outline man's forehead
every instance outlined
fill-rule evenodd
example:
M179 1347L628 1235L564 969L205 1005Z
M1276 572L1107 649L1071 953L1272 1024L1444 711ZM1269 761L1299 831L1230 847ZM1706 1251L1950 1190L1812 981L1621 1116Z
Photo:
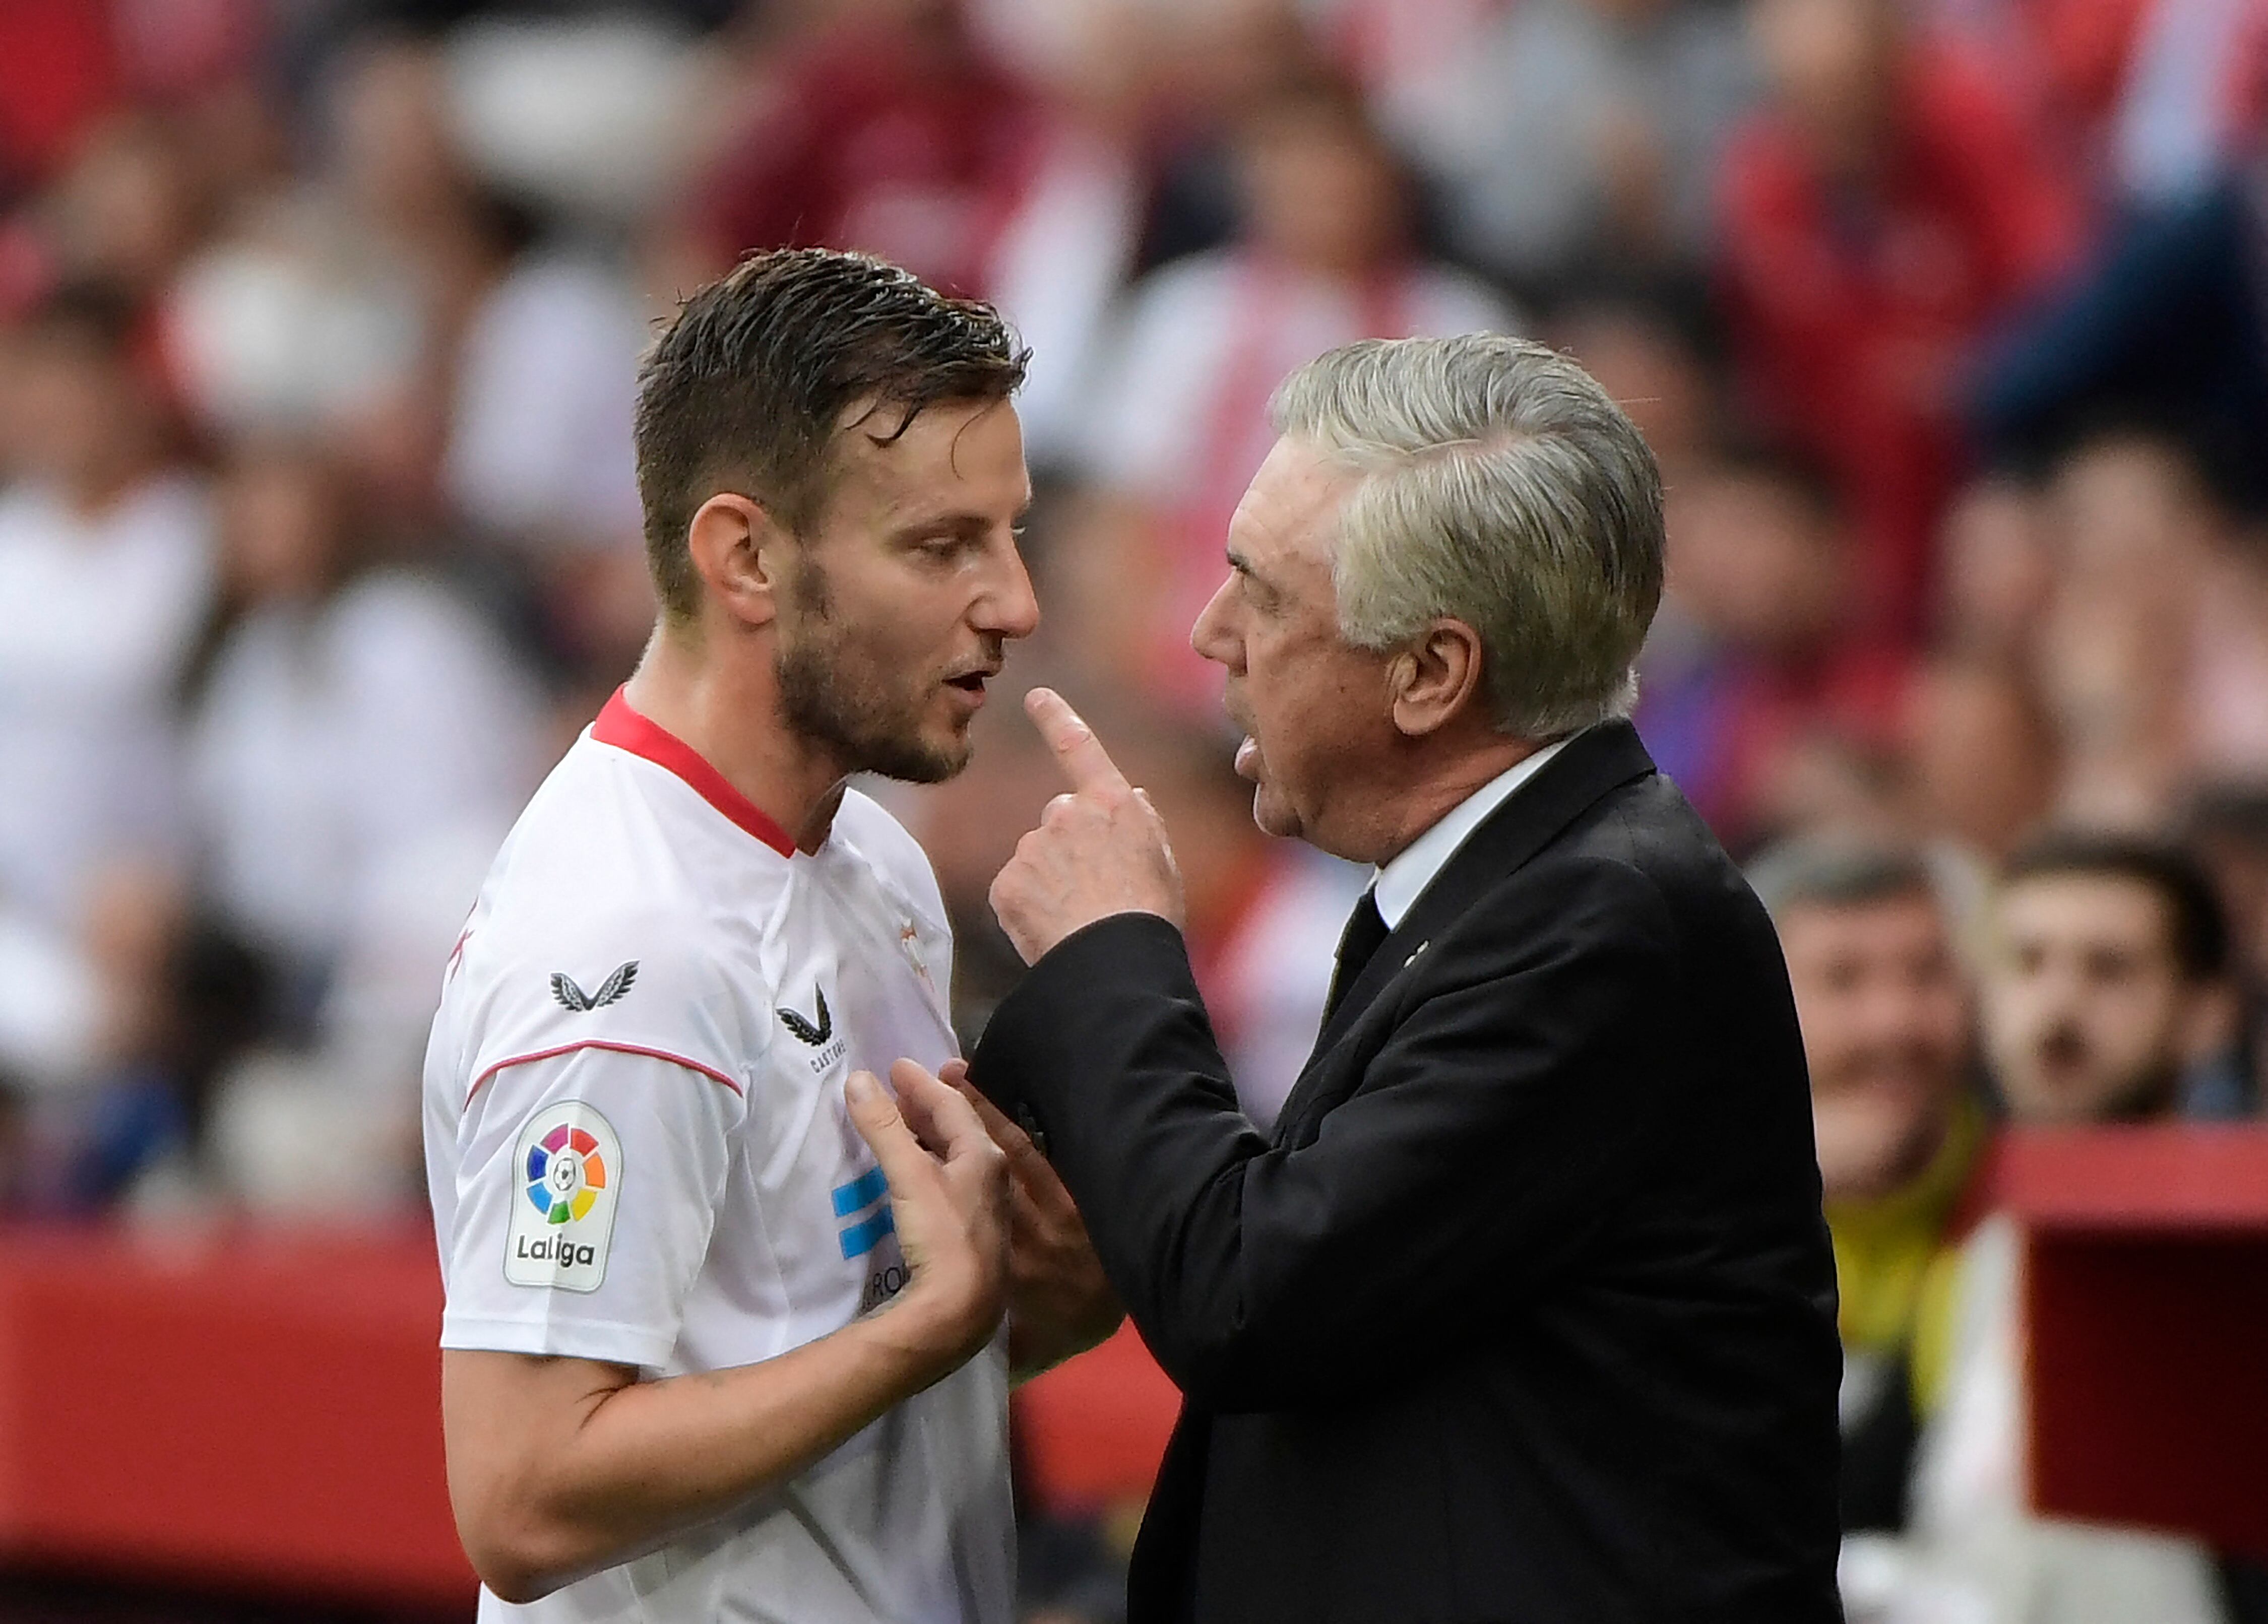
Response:
M1874 939L1890 934L1944 939L1950 934L1942 908L1935 895L1925 887L1889 892L1860 899L1821 899L1793 901L1783 907L1780 933L1784 939L1793 937L1841 944L1860 938Z
M1012 477L1021 499L1029 500L1029 478L1024 464L1020 421L1011 400L949 400L930 403L909 418L906 408L891 402L847 413L828 452L838 487L858 487L896 506L931 502L948 503L980 482L989 485Z
M1997 911L2002 929L2042 936L2083 936L2091 939L2141 938L2152 945L2169 944L2172 908L2155 886L2136 876L2108 872L2065 872L2023 876L2004 885Z
M1328 460L1320 449L1289 436L1278 439L1239 504L1230 525L1231 543L1253 563L1307 558L1321 562L1329 558L1340 508L1354 485L1354 475Z

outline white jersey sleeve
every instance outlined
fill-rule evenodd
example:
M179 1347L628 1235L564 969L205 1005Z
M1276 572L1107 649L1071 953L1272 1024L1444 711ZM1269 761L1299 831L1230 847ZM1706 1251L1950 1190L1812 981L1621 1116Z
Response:
M470 1088L455 1129L454 1202L442 1245L448 1287L443 1346L577 1356L657 1369L679 1340L687 1294L707 1253L725 1184L733 1133L746 1112L746 1044L722 977L694 952L665 949L621 961L585 982L570 969L546 972L519 953L472 971L487 973L473 1040L458 1069Z

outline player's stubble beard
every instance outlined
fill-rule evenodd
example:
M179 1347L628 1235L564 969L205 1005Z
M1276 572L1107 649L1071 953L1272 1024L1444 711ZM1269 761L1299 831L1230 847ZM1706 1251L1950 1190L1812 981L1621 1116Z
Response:
M819 563L806 555L799 562L790 594L796 614L792 635L783 637L774 664L784 719L796 735L831 753L851 771L866 771L904 783L935 783L952 778L967 765L971 747L964 732L951 748L939 749L923 732L924 696L899 687L888 667L853 637L836 616L827 578Z

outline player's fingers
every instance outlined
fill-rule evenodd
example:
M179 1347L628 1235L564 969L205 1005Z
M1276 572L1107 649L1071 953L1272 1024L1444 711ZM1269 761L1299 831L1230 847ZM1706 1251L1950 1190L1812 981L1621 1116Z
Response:
M1076 790L1127 790L1130 786L1090 727L1062 697L1049 687L1035 687L1026 695L1026 709Z
M945 1062L937 1073L939 1079L948 1086L961 1090L968 1078L968 1064L964 1057L956 1056Z
M897 1091L902 1106L915 1121L920 1138L948 1163L974 1153L1001 1157L980 1119L960 1091L945 1084L915 1061L901 1058L891 1066L891 1082Z
M854 1071L845 1084L845 1099L854 1126L873 1150L892 1189L901 1194L926 1186L937 1178L936 1160L921 1146L894 1099L870 1071Z

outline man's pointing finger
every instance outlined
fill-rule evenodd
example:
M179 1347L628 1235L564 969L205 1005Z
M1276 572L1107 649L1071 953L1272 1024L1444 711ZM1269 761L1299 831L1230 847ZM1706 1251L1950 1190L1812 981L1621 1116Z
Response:
M1128 783L1090 727L1059 694L1046 687L1035 687L1026 695L1026 709L1054 753L1075 790L1127 790Z

